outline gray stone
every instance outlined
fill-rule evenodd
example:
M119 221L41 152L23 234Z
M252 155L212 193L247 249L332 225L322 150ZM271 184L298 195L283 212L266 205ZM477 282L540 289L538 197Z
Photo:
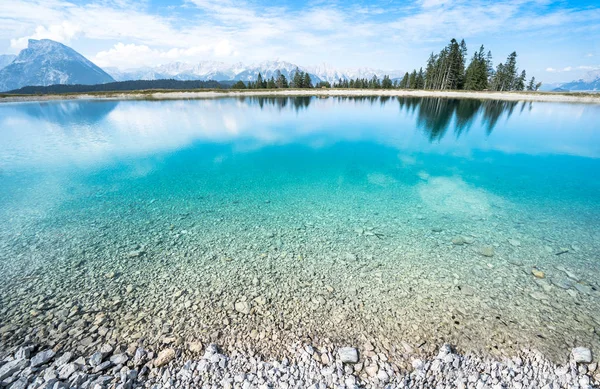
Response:
M49 349L36 354L31 360L31 366L33 367L40 366L46 363L52 359L55 355L54 351L50 349Z
M69 363L64 365L59 369L58 373L59 379L64 380L68 379L72 374L79 370L80 366L74 363Z
M29 360L25 359L19 359L21 360L16 360L8 362L0 367L0 381L4 380L4 379L13 375L14 373L23 369L27 366Z
M103 356L102 352L96 352L90 357L89 364L93 367L95 367L101 364L102 362Z
M73 353L69 352L67 352L65 353L55 361L55 365L58 367L60 367L68 363L72 359L73 355Z
M343 363L357 363L359 358L358 357L358 352L356 348L350 347L343 347L337 350L341 361Z
M123 354L116 354L112 356L111 355L110 361L115 365L121 365L127 362L129 358L126 354L122 353Z
M142 365L144 361L146 356L146 352L143 348L139 347L138 349L137 347L134 357L134 365L137 366Z
M29 383L27 378L25 377L21 377L13 383L12 384L9 388L10 389L26 389Z
M112 362L108 361L106 361L98 365L94 368L94 373L102 372L103 371L107 369L111 366L112 366Z
M25 347L21 347L15 354L15 358L16 360L21 359L28 359L30 356L32 350L33 352L34 347L32 346L29 346Z

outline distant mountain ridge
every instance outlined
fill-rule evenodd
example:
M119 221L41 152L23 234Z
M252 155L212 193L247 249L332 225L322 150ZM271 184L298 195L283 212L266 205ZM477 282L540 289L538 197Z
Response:
M393 80L402 77L404 73L400 71L387 71L369 68L347 69L339 69L326 64L315 66L301 66L281 60L265 61L257 64L247 65L240 62L230 64L214 61L205 61L194 63L175 62L157 66L123 70L112 68L101 69L76 51L60 43L48 39L38 40L30 39L27 48L21 51L18 56L10 55L0 55L0 91L14 90L29 86L70 85L78 84L85 85L102 84L117 81L150 80L209 81L229 82L242 81L246 82L255 81L260 73L264 80L282 74L290 81L297 70L308 73L313 83L327 81L333 84L339 80L382 78L388 74Z
M16 57L16 55L10 55L6 54L8 55L0 55L0 69L1 69L7 66L11 63L13 62Z
M562 84L560 85L560 89L564 90L573 91L600 91L600 71L594 71L596 72L591 72L583 79L581 79Z
M264 78L276 77L278 71L290 81L296 69L308 73L313 83L321 81L335 82L340 79L345 80L360 78L370 79L374 76L381 78L386 74L393 78L401 77L404 73L400 71L387 71L369 68L349 69L338 69L326 64L315 66L302 66L279 60L274 61L266 61L256 64L248 65L238 62L230 65L223 62L211 61L204 61L194 64L175 62L154 67L144 67L135 69L121 70L114 68L106 68L106 71L119 81L134 80L138 79L145 80L152 80L170 78L178 80L204 80L227 81L255 81L259 73Z
M30 39L27 48L21 51L11 63L0 70L0 91L5 91L33 85L74 84L101 84L115 81L110 75L74 50L60 43L48 39L36 40Z

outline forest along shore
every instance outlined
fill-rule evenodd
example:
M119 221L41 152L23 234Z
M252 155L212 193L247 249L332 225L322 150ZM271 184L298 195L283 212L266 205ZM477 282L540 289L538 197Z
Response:
M165 100L170 99L195 99L225 97L263 96L279 96L283 97L306 96L346 96L350 97L359 96L420 97L459 98L524 101L568 102L600 104L600 93L563 93L541 92L501 92L485 91L481 92L469 91L441 91L419 90L397 90L347 89L288 89L239 91L225 90L197 91L150 91L91 93L75 94L39 95L0 95L0 103L36 101L66 100L77 99L88 100L103 99L114 100L147 99Z

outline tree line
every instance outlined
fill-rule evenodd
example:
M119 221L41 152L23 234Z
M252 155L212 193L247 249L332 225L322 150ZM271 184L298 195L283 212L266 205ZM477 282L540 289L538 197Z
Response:
M239 81L231 87L235 89L259 89L331 87L335 88L378 89L410 89L433 90L467 90L480 91L484 90L503 91L537 91L541 85L533 76L527 83L527 75L525 70L519 71L517 64L517 52L511 52L504 63L499 63L494 69L491 51L486 51L483 45L474 53L469 62L467 60L467 47L464 39L459 42L453 38L438 54L431 53L424 69L415 70L408 72L400 79L392 80L389 75L385 75L380 80L375 74L372 78L340 79L332 85L326 81L322 81L313 86L309 73L298 70L292 73L292 80L288 81L284 75L277 71L275 75L268 80L259 73L256 81L246 83Z
M431 53L425 69L421 68L410 73L407 72L399 83L399 88L412 89L443 90L471 90L518 91L537 91L542 84L537 82L533 76L527 84L525 70L519 71L517 64L517 52L511 52L505 62L498 64L494 70L491 50L486 52L483 44L473 55L467 67L467 47L463 38L460 43L454 39L437 54Z
M161 90L183 90L206 89L224 89L228 87L227 84L214 81L202 81L194 80L186 81L170 79L162 80L136 80L106 83L104 84L84 85L78 84L59 84L47 86L28 86L15 90L4 92L6 94L53 94L76 93L103 92L128 91Z
M292 72L292 76L290 82L278 69L271 78L266 78L259 72L255 81L250 81L246 83L239 81L232 85L232 89L271 89L294 88L314 88L309 72L300 71L297 67L296 70ZM329 86L329 82L318 82L315 87Z

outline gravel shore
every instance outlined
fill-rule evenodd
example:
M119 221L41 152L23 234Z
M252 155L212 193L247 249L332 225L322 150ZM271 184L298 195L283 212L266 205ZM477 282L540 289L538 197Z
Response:
M566 102L600 104L600 94L580 93L567 94L563 93L539 92L485 92L463 91L435 91L413 90L374 90L352 89L301 89L299 90L266 90L230 91L226 90L220 91L190 91L144 92L130 92L124 93L120 92L68 94L62 95L37 95L26 96L8 95L0 98L0 102L15 102L65 100L77 99L84 100L124 100L147 99L158 100L181 99L196 99L226 97L257 97L264 96L287 97L309 96L326 97L332 96L345 97L377 96L392 97L424 97L459 98L493 100L524 101Z
M144 348L143 342L124 344L107 343L100 346L91 354L82 354L63 349L59 343L52 348L26 343L3 354L0 364L0 385L10 389L109 388L124 389L141 387L150 388L308 388L312 389L343 388L507 388L595 388L600 382L600 371L596 362L592 363L590 350L585 348L574 349L567 364L555 365L535 352L524 350L517 356L500 360L484 359L475 356L456 354L448 344L440 346L437 353L425 358L411 357L410 350L403 350L411 365L407 370L389 361L386 350L376 348L369 342L357 348L328 346L318 347L307 344L296 344L286 349L290 357L279 360L264 360L260 355L237 350L221 350L215 343L204 346L197 341L180 347L168 347L158 351Z

